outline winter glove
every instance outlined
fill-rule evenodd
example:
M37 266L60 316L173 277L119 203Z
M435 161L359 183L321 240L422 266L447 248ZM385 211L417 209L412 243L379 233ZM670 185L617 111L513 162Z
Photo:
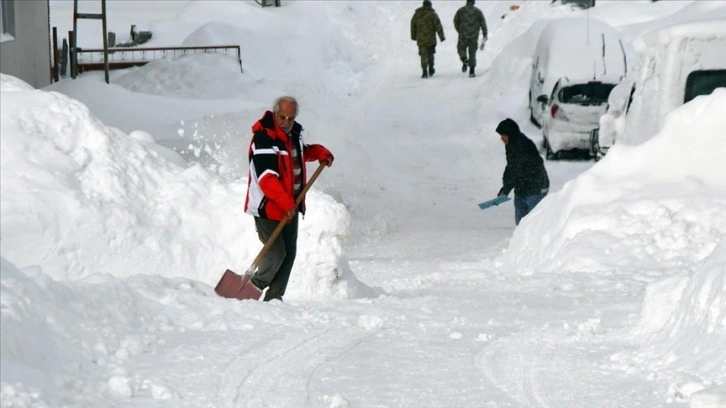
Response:
M297 212L296 207L286 211L286 215L288 219L288 221L293 219Z
M332 166L334 159L334 157L332 153L328 152L328 154L324 159L320 160L320 163L324 163L327 162L327 166L329 167Z
M507 196L509 193L509 189L508 191L506 187L502 187L499 191L497 195L498 196Z
M487 41L487 39L485 36L482 40L482 42L479 48L481 50L483 50Z

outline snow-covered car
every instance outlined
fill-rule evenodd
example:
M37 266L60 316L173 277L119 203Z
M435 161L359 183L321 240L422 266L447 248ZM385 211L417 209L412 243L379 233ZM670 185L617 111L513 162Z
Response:
M557 81L549 98L542 97L542 102L547 104L546 114L542 119L543 140L547 159L558 159L561 151L577 149L582 150L589 150L591 145L590 136L591 130L597 125L599 118L605 113L609 95L617 83L585 79L581 80L572 80L566 77Z
M596 6L595 5L595 0L561 0L562 5L563 4L568 4L579 7L585 9Z
M528 100L531 121L541 128L548 104L548 100L557 81L563 77L579 79L583 78L609 84L616 84L627 75L630 53L626 48L618 32L606 23L592 18L564 18L549 21L540 34L533 57Z
M622 81L612 89L609 96L605 114L601 116L598 122L598 126L592 130L590 135L591 155L597 160L606 154L608 149L613 143L617 132L621 132L624 125L625 117L631 104L633 95L635 88L635 83L631 80L626 80Z
M595 148L603 155L615 143L638 144L643 142L659 132L668 113L698 96L710 94L717 88L726 87L726 25L722 18L712 18L660 27L639 37L632 44L639 60L637 74L630 76L636 81L632 85L632 100L628 101L624 115L610 117L607 113L600 121L600 127L596 135ZM623 94L627 93L628 89L623 89Z

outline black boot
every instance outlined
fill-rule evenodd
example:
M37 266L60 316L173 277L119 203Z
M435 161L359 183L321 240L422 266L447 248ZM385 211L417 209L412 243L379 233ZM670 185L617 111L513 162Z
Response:
M426 68L423 68L423 73L421 78L428 78L429 75L428 74Z
M468 61L466 59L462 59L462 64L463 62L462 68L462 72L465 73L467 69Z
M429 77L432 77L434 75L435 71L434 67L435 66L431 65L428 67L428 71Z
M469 72L469 77L474 77L476 76L475 71L475 67L471 66L473 67L470 67Z

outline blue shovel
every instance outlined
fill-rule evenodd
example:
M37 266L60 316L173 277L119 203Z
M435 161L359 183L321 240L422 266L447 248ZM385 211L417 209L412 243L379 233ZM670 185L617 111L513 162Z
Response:
M510 200L510 198L506 195L500 195L494 199L480 203L478 205L480 209L485 209L489 208L493 206L498 206L498 205Z

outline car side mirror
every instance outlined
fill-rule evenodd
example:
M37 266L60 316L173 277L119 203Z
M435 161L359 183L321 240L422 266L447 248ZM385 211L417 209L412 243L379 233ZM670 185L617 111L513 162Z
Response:
M547 104L548 100L548 98L545 94L538 96L536 99L536 101L544 104Z

